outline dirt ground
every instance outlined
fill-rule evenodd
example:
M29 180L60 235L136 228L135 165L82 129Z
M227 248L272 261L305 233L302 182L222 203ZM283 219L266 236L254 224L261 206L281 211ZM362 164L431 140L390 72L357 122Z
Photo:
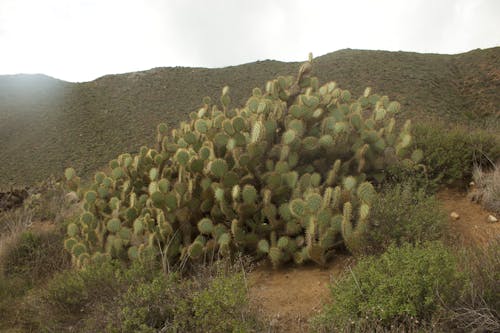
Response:
M494 239L500 239L500 222L492 223L487 222L488 215L495 215L487 211L481 205L472 202L467 198L467 194L448 189L446 189L438 193L437 197L444 209L448 213L449 219L449 225L453 235L456 236L458 242L462 242L465 246L476 245L485 246ZM460 217L456 220L452 219L449 215L455 211Z
M307 320L320 311L323 305L329 298L328 284L342 273L352 259L345 255L339 255L325 267L319 267L313 264L299 267L291 267L274 270L270 264L265 263L251 272L249 279L252 305L256 307L263 319L269 323L273 332L288 332L292 333L307 332Z
M314 265L299 267L292 267L274 270L271 265L265 263L255 269L249 276L251 304L258 309L262 319L270 323L273 332L288 332L292 333L307 332L309 319L321 309L323 304L329 300L329 291L328 286L329 282L338 277L353 261L351 257L345 255L337 257L329 263L327 267L321 268ZM457 241L467 245L479 244L485 247L491 239L500 238L500 222L494 223L488 223L487 218L490 213L478 204L470 202L465 193L458 192L454 190L446 189L438 193L437 197L448 216L453 212L458 213L460 219L456 220L449 217L450 229Z

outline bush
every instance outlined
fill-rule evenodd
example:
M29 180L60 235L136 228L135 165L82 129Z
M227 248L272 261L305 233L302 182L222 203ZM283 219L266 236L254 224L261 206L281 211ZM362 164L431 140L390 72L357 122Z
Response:
M178 272L165 273L153 265L157 260L136 261L129 267L124 267L117 259L96 264L90 264L79 270L67 270L56 275L48 283L43 293L31 301L22 311L34 314L29 318L23 318L23 325L32 327L34 331L62 331L69 326L79 332L167 332L212 332L245 331L257 327L258 323L250 314L246 292L247 292L242 267L231 264L225 259L212 265L195 265L183 276Z
M434 196L428 196L424 190L414 190L412 184L406 183L402 184L391 185L384 188L374 202L370 221L371 226L366 237L364 251L366 253L382 252L392 243L401 244L407 242L413 244L440 239L443 233L446 222L446 215L441 209L438 202Z
M121 332L156 332L160 330L168 332L246 332L256 328L258 324L250 314L249 310L246 285L243 272L232 265L228 265L228 260L223 260L212 265L195 267L189 278L182 279L178 274L171 273L166 276L161 274L150 280L145 280L138 285L131 286L120 302L121 314Z
M238 273L230 276L221 276L214 279L210 284L208 288L196 293L193 298L194 319L197 324L197 329L206 329L206 332L246 332L250 328L247 321L242 321L247 310L247 292L244 277L242 273Z
M414 246L410 244L405 244L399 248L394 246L389 247L388 251L379 257L368 257L359 261L353 269L337 282L331 286L331 295L334 302L327 305L321 314L313 319L312 323L315 330L320 331L344 331L351 325L367 320L375 325L388 326L397 322L410 323L429 322L440 309L442 302L446 304L454 304L461 295L464 288L464 276L458 271L456 258L439 242L431 242L421 246Z
M111 298L115 297L122 285L122 274L115 262L106 261L99 264L93 264L88 266L82 270L67 270L57 274L48 284L46 288L45 300L53 306L64 312L77 313L83 311L85 306L98 302L102 299Z
M16 240L10 243L9 247L3 249L2 260L2 264L4 272L7 277L18 276L32 283L39 282L64 267L69 267L70 261L70 257L63 248L63 235L57 231L36 232L26 231L21 233Z
M181 308L185 308L181 304L187 301L180 297L181 293L179 287L180 282L177 276L173 274L167 277L160 275L150 281L131 286L123 297L120 305L121 309L122 332L155 332L164 327L174 328L176 311Z
M424 156L422 162L427 168L428 177L436 184L450 184L458 182L463 182L471 178L474 163L481 165L489 163L488 159L494 161L500 159L500 136L480 130L472 130L462 127L449 128L442 123L418 123L413 127L414 141L412 146L423 150Z

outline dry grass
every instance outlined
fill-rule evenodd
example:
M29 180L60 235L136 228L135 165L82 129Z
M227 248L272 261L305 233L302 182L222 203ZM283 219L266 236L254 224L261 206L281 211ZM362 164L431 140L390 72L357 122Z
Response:
M1 275L3 264L10 251L19 241L20 235L32 225L33 221L33 210L22 207L18 209L4 212L0 214L0 273Z
M475 183L475 186L469 197L474 201L481 203L486 209L496 214L500 214L500 162L495 164L492 170L487 171L476 165L473 169L473 179Z
M457 253L461 253L460 258L462 267L469 277L469 285L460 302L452 306L444 306L447 310L442 320L449 328L459 332L500 332L500 285L498 282L500 278L500 240L496 239L491 241L486 248L480 247L470 248L466 250L457 249Z

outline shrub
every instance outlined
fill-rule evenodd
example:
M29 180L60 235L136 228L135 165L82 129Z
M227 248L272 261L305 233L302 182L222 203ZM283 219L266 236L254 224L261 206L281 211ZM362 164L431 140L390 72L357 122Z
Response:
M321 314L313 319L312 323L315 330L320 331L346 331L350 325L366 321L371 322L375 326L387 326L396 322L410 323L429 322L440 309L442 302L446 304L455 304L464 289L464 276L458 271L456 258L439 242L431 242L424 245L414 246L410 244L405 244L400 247L390 246L387 252L378 257L368 257L360 260L354 268L342 278L331 286L332 303L326 306Z
M239 273L228 276L220 276L214 279L210 284L208 288L198 292L194 295L193 300L194 319L197 324L197 329L206 329L206 332L247 332L250 328L248 322L242 320L247 312L247 303L248 303L246 286L243 274Z
M112 298L116 296L122 287L122 275L120 267L115 262L107 261L100 263L95 263L82 270L67 270L57 274L47 285L46 289L45 300L53 306L64 312L77 313L83 311L85 306L93 304L100 301L100 299Z
M177 311L186 307L187 300L180 296L186 291L181 292L180 287L181 283L179 279L174 273L167 277L160 275L155 278L151 281L144 282L131 286L123 297L120 306L121 310L122 332L156 332L162 328L167 327L173 331L175 327L178 323L175 322Z
M370 223L370 228L365 240L365 245L363 249L365 253L382 252L392 243L399 245L406 242L416 244L428 241L440 239L443 234L446 223L446 215L441 209L438 202L434 196L428 196L423 189L415 190L410 183L387 185L375 200L373 206Z
M461 127L450 128L439 122L433 123L417 123L413 128L413 134L415 139L413 143L413 148L420 148L424 153L422 163L426 166L429 179L438 184L450 184L458 182L463 182L471 178L474 163L481 165L489 163L488 159L494 161L500 159L500 136L480 130L472 130Z
M4 272L7 277L14 276L19 276L32 283L39 282L56 272L69 266L70 262L70 258L67 253L63 248L62 244L64 236L57 231L52 231L38 232L26 231L21 233L14 241L10 242L9 246L3 249L2 260L2 264Z
M112 260L87 265L82 269L67 270L56 275L48 283L43 293L21 311L34 314L29 318L23 318L25 326L31 326L36 331L61 331L70 325L78 332L159 332L226 332L236 328L240 331L250 330L258 327L258 323L249 311L246 286L241 266L232 264L227 259L210 266L194 265L183 276L178 272L165 273L158 268L150 265L158 261L134 261L130 267L125 267L120 261Z
M194 267L189 277L181 278L177 273L171 273L167 275L159 274L151 280L144 280L140 284L131 286L120 302L121 314L121 332L155 332L159 330L169 332L242 332L254 330L260 326L249 310L246 283L241 266L232 264L227 260L223 260L212 265L198 265Z

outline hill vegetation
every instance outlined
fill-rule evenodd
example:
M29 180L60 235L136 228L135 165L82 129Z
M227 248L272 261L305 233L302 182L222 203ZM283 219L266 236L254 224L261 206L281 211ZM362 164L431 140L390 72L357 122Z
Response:
M111 154L106 142L97 146L105 135L112 135L114 145L122 144L136 124L122 123L125 113L81 103L92 98L115 98L122 111L134 101L144 107L157 104L140 78L136 83L142 90L107 84L84 98L74 94L81 87L127 76L109 77L77 86L42 76L17 76L3 95L16 96L27 108L4 118L19 127L37 117L44 126L51 123L60 142L69 153L80 154L67 164L87 163L88 170L78 169L79 175L100 169L91 180L79 177L72 167L65 170L63 182L51 177L34 187L2 193L0 220L0 330L8 332L56 331L61 332L306 332L463 332L500 330L498 270L499 266L498 225L480 205L449 200L464 216L464 221L445 219L443 195L434 196L439 187L476 180L471 196L485 207L498 207L498 167L492 162L500 160L500 139L496 129L495 91L481 79L459 86L455 101L435 87L422 96L423 86L430 83L431 73L414 72L414 77L422 77L421 87L412 79L414 94L398 98L407 106L413 98L422 105L442 106L433 114L424 108L402 113L391 92L363 89L372 82L362 74L351 87L317 79L318 66L327 56L301 64L297 75L281 76L245 93L223 87L222 92L196 103L183 83L168 88L184 98L177 101L195 105L185 116L172 112L180 127L159 123L153 136L142 133L148 146L117 152L104 168L91 157L98 147ZM251 300L256 286L273 298L264 285L250 286L247 276L254 264L272 263L276 273L285 274L283 289L290 289L292 278L280 268L311 261L323 267L340 259L342 273L329 283L331 298L322 300L323 310L308 313L299 327L297 312L289 313L281 323L273 314L284 309L278 298L272 307ZM28 90L35 96L55 96L80 105L81 114L71 113L56 102L46 100L59 114L35 113L36 100L25 98ZM16 168L38 167L43 146L37 145L30 165L16 160L8 161ZM469 244L460 228L478 229L478 223L486 236ZM304 287L311 294L313 284L324 290L316 276L309 275ZM94 133L94 140L77 146L67 139L84 137ZM481 66L494 84L496 67ZM21 139L27 139L39 129L34 123ZM443 78L437 86L450 87L455 81ZM128 121L141 118L138 110L128 113ZM366 61L378 61L377 54L395 54L374 51ZM468 100L476 112L463 112ZM387 66L407 65L396 58ZM60 167L53 161L47 165L51 171ZM238 100L241 93L249 98L245 104ZM71 124L83 130L70 134ZM98 126L103 126L100 138L95 137ZM300 297L286 303L307 302ZM150 117L142 126L154 126ZM415 126L402 118L414 118ZM337 56L337 67L345 69ZM46 140L42 130L38 142ZM461 59L452 57L448 65ZM7 128L13 136L15 126ZM469 219L473 210L481 211Z
M41 75L0 76L0 150L2 158L0 165L0 188L11 184L24 185L43 180L51 174L61 175L65 167L74 166L79 175L88 176L121 152L137 152L142 145L151 146L154 142L156 123L165 122L174 127L191 112L199 108L203 97L207 95L218 101L221 88L226 85L231 87L232 106L241 106L254 87L263 87L263 83L277 76L294 74L298 64L266 60L238 66L216 69L194 68L157 68L148 71L117 75L108 75L91 82L69 83ZM449 125L459 123L468 126L488 126L493 129L498 125L500 116L500 96L497 92L500 84L500 47L454 55L421 54L404 52L342 50L315 58L314 74L323 82L334 80L342 87L346 87L356 96L361 95L366 86L371 86L374 93L387 94L391 100L398 100L402 105L403 111L399 117L423 120L438 117Z

